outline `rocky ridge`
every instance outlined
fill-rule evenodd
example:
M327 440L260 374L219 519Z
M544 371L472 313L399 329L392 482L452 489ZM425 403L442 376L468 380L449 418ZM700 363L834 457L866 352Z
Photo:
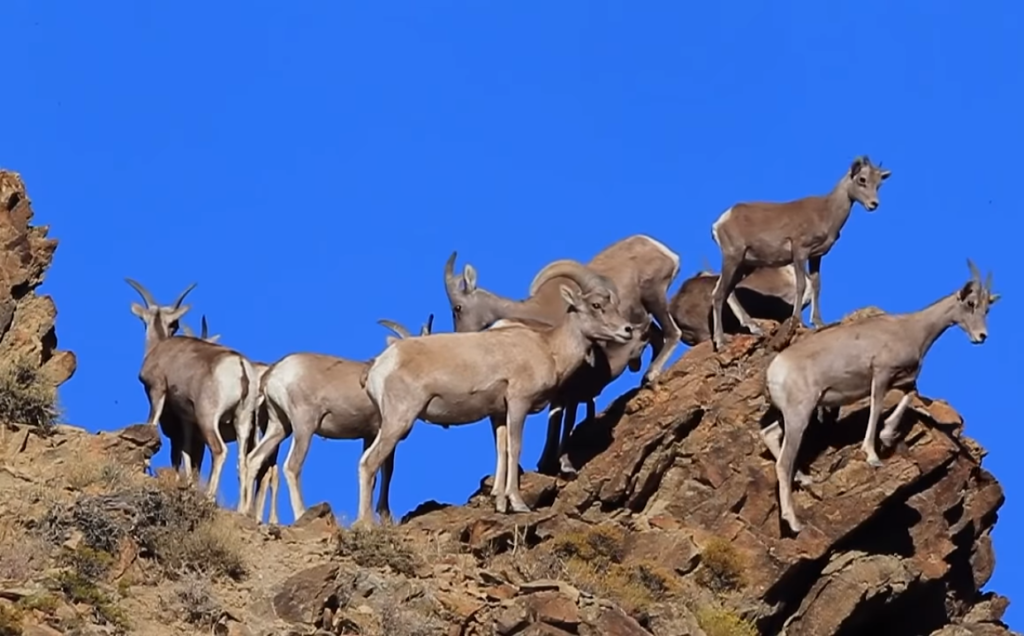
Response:
M762 338L738 336L718 355L706 344L690 349L668 370L657 389L632 390L574 432L570 452L580 474L570 481L527 472L522 479L530 514L498 515L490 508L488 477L462 507L426 502L393 526L360 533L339 528L326 503L313 507L291 527L262 526L208 504L160 470L154 479L145 469L162 442L156 432L138 425L99 434L52 423L38 403L74 372L74 355L56 350L53 301L34 295L57 244L30 225L31 204L17 174L0 172L0 357L9 381L0 386L0 473L0 634L260 634L516 635L799 636L853 635L990 636L1013 634L1000 620L1009 601L995 593L981 594L995 564L990 534L1005 496L998 482L981 466L984 450L963 434L963 419L942 399L917 398L903 419L899 442L877 470L867 465L858 447L868 416L866 402L843 408L835 421L810 429L801 460L816 483L794 497L806 529L794 538L780 531L773 464L758 435L757 423L766 408L762 377L781 330Z

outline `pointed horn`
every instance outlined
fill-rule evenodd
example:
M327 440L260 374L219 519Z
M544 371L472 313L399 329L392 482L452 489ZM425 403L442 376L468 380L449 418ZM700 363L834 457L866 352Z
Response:
M446 288L450 295L454 291L458 291L458 283L459 277L454 274L454 267L457 256L457 251L453 251L449 258L447 259L444 270L445 282Z
M179 296L176 300L172 307L176 310L180 307L184 299L189 292L196 287L197 283L194 282L185 289Z
M434 314L431 313L428 318L427 322L422 326L420 336L429 335L432 333L432 325L434 318Z
M385 319L381 319L376 322L381 325L391 330L401 337L406 338L411 336L411 333L403 326L397 322Z
M125 278L125 281L138 292L146 304L147 308L154 307L158 305L148 290L136 281L130 278Z
M208 336L208 326L205 314L203 314L201 318L201 333L200 338L206 340Z
M610 279L591 270L578 261L571 259L560 259L553 262L541 269L530 284L529 293L532 297L542 284L553 278L560 277L566 277L575 281L585 293L597 288L602 287L617 295L617 288Z
M969 257L967 263L971 273L973 279L978 282L979 286L981 283L981 276L979 271L973 262Z

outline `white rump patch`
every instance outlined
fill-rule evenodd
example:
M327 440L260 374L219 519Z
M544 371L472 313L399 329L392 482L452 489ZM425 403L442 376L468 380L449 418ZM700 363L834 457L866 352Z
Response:
M387 377L397 368L399 360L399 354L396 347L400 342L396 342L385 349L375 360L368 373L365 389L377 404L381 403L384 392L384 387Z
M216 363L213 372L213 381L217 387L219 396L223 404L233 404L240 400L242 395L242 365L238 356L224 356Z
M721 247L721 243L719 233L721 226L729 220L734 206L730 206L727 210L724 211L716 221L712 224L712 236L716 243Z
M678 254L673 251L661 242L647 235L638 235L654 245L658 249L672 260L674 267L672 277L674 278L678 274L680 263L680 258Z
M773 401L777 401L784 396L784 390L785 384L792 370L792 366L784 351L775 356L775 358L770 362L766 371L766 384Z

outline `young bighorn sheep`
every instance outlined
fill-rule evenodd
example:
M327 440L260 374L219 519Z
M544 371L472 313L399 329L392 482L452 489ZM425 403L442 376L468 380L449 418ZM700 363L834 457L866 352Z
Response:
M361 458L359 466L360 503L356 527L372 524L372 477L418 419L435 424L462 425L490 417L497 453L494 494L496 511L506 512L510 503L514 511L529 511L519 491L518 469L524 420L528 413L538 411L553 398L559 386L582 364L594 341L628 342L633 334L628 319L621 314L617 294L583 266L567 271L583 292L566 285L560 289L568 316L555 327L503 321L482 332L445 333L397 341L376 358L367 375L366 392L381 413L381 425L377 436Z
M222 421L230 418L239 443L239 471L240 493L238 511L248 510L249 477L245 460L258 390L255 371L246 357L231 349L195 338L173 337L181 317L190 307L181 305L183 298L196 284L186 289L172 306L160 306L142 285L131 279L125 279L144 299L145 307L133 302L130 310L146 324L146 350L139 378L146 390L150 405L149 424L155 428L167 408L179 422L195 422L211 451L213 461L207 495L215 498L227 452L220 429ZM184 450L191 447L189 432L191 427L185 426ZM192 474L190 457L185 452L185 474Z
M252 467L263 466L290 433L294 437L283 467L294 517L298 519L305 511L301 493L300 473L314 435L327 439L363 439L364 452L376 436L380 425L379 413L360 383L372 361L362 362L327 355L310 353L293 353L272 364L263 379L260 392L266 404L267 420L266 434L249 456L248 463ZM389 491L395 460L392 453L387 458L381 471L381 493L378 510L382 516L389 516ZM401 325L392 321L380 320L380 324L394 331L399 337L387 336L386 341L389 345L401 338L411 338L411 333ZM433 319L432 314L421 330L421 336L429 334Z
M575 423L576 406L586 402L588 419L594 416L594 399L628 367L633 372L640 371L642 354L648 343L652 348L652 360L643 378L644 383L654 382L679 341L679 331L668 310L667 290L678 273L679 257L660 242L643 235L633 235L617 242L601 251L585 266L570 260L555 261L541 270L531 284L529 297L521 301L513 301L477 287L477 274L472 265L466 265L461 276L454 274L455 252L450 256L445 266L445 282L456 332L480 331L500 319L535 320L555 325L565 318L564 306L559 290L562 285L576 286L566 274L582 267L601 277L605 284L616 290L622 307L637 336L624 346L609 342L594 345L584 365L576 371L578 375L565 383L550 404L547 439L537 468L545 472L554 472L553 459L558 456L562 472L576 472L563 449ZM559 427L563 433L557 449ZM657 321L657 326L651 322L652 315Z
M811 196L787 202L761 202L739 203L726 210L711 227L712 236L722 254L721 274L712 294L713 333L712 338L716 351L724 345L722 306L727 302L742 326L758 336L762 333L733 292L736 286L754 267L794 265L794 298L801 298L805 295L806 278L805 269L809 269L811 293L811 321L817 327L823 326L819 304L821 259L832 248L849 216L854 202L860 202L870 213L879 207L878 191L883 181L889 178L891 171L872 165L867 155L855 159L847 172L829 194L822 196ZM793 306L793 326L802 324L802 307Z
M923 359L934 342L952 325L958 325L976 345L984 342L987 336L986 317L990 307L1000 296L991 292L991 273L983 285L977 267L968 259L971 279L957 291L916 312L903 314L883 314L809 333L778 354L769 364L766 373L766 387L772 404L762 421L770 424L762 429L762 437L776 461L781 516L795 533L802 530L792 504L791 485L793 480L806 484L811 479L795 469L795 460L812 412L817 406L840 407L870 396L869 420L862 446L870 466L882 466L875 448L877 425L887 391L894 388L905 392L893 412L885 420L880 439L885 446L892 446L898 423L914 394ZM784 425L784 434L779 422L780 414Z
M736 285L734 295L752 318L782 322L792 315L795 295L795 273L792 264L781 267L757 267L745 278ZM670 311L681 332L681 341L691 347L712 339L712 292L719 279L719 274L704 270L685 280L669 302ZM726 333L739 333L742 325L728 306L724 316L724 329ZM806 286L801 309L807 307L811 301L811 288Z

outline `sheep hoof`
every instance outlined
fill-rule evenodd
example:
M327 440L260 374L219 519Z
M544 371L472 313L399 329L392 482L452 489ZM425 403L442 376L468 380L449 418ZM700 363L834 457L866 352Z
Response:
M876 468L881 468L883 465L882 461L877 457L868 457L867 462L871 467Z
M531 509L525 502L518 498L511 498L511 507L513 512L520 513L527 513L531 512Z
M894 443L895 439L895 435L891 434L887 435L883 432L879 438L881 442L886 448L890 448Z
M570 461L567 456L562 456L560 464L560 472L563 474L572 475L576 475L577 471Z
M806 474L798 471L795 475L794 480L795 478L796 483L803 487L808 487L813 486L814 482L813 478Z
M795 534L799 534L803 527L801 523L797 521L795 517L791 517L793 518L785 519L791 531Z
M763 336L764 333L760 326L755 323L751 322L746 326L751 335L758 336Z
M495 498L495 509L497 513L503 514L507 513L508 507L508 498L502 495Z

